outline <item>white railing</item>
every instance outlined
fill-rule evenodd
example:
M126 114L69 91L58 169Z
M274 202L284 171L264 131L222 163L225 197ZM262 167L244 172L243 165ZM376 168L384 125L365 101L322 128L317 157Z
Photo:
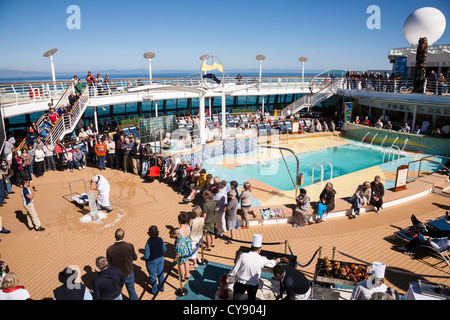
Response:
M337 93L339 88L341 87L342 79L333 82L328 84L319 91L312 95L305 95L288 106L281 111L281 115L285 117L288 113L288 109L293 114L299 111L305 107L312 107L332 96Z
M396 94L401 93L413 93L414 89L414 81L409 79L402 79L398 80L394 79L349 78L345 78L342 84L341 90L373 91L378 92L388 92ZM426 79L424 85L424 89L422 93L435 94L440 95L449 93L450 86L450 82L440 82L437 80L432 80Z
M42 101L56 100L62 95L71 84L69 80L68 82L55 82L57 83L50 82L17 83L7 84L0 84L0 100L3 105L13 104L16 105L22 103L34 103Z
M59 99L66 90L72 83L70 80L65 82L41 82L19 83L0 84L0 99L3 105L17 105L25 103L54 100ZM219 78L225 84L232 83L239 85L243 85L258 84L259 89L306 89L310 88L314 90L320 89L329 84L331 80L326 77L306 77L303 82L301 77L262 77L260 82L258 77L246 77L238 80L232 77ZM129 94L127 89L150 84L149 79L117 79L107 81L95 82L91 89L91 97L94 98L104 96L122 94ZM201 85L201 81L200 77L193 77L189 78L170 78L152 79L151 84L166 86L182 86L180 87L192 86L196 87ZM84 80L82 83L87 84Z

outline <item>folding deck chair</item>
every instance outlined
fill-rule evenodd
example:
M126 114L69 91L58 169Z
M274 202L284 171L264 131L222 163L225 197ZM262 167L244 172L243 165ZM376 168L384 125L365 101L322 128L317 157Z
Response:
M441 251L439 251L436 249L430 246L424 245L419 245L416 250L415 255L414 253L414 258L418 259L430 256L444 261L450 268L450 257L448 253L450 249L450 248L445 249Z

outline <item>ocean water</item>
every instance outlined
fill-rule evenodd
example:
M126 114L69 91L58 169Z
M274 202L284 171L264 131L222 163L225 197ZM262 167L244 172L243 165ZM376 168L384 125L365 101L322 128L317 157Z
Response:
M11 77L0 77L0 84L15 83L42 82L47 82L52 81L51 74L47 76L33 76ZM152 75L153 79L170 78L195 78L199 77L199 73L189 73L175 72L173 73L153 73ZM110 80L119 79L148 79L148 73L109 73ZM268 73L263 72L261 77L301 77L301 73L272 72ZM87 77L87 72L85 73L75 73L72 75L56 75L55 77L56 81L70 81L74 75L83 80ZM241 72L242 77L259 77L259 73L255 72ZM318 74L313 73L305 73L304 77L313 77ZM238 73L225 74L230 77L236 77ZM101 73L101 76L105 78L105 74ZM95 77L97 72L92 72Z

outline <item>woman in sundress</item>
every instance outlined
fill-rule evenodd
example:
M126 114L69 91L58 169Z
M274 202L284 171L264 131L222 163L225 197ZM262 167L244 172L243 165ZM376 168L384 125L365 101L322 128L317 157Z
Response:
M175 238L175 251L178 255L182 256L186 256L191 254L192 250L190 238L190 228L188 224L189 219L187 213L180 213L178 216L178 220L180 227L173 230L170 235L171 238ZM189 277L189 257L185 257L180 259L180 268L181 280L184 281Z

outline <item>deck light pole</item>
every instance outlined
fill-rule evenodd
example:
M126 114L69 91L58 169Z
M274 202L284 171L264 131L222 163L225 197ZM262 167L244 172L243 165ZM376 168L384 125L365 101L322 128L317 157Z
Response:
M148 60L149 66L149 82L152 83L152 72L151 61L156 55L155 53L151 52L148 52L144 53L143 57Z
M302 64L302 83L304 83L304 63L309 59L306 57L301 57L298 59Z
M52 79L55 89L56 91L56 85L55 72L54 68L53 57L54 53L56 53L58 49L56 48L54 48L47 51L43 54L44 57L48 57L50 60L51 67Z
M259 62L259 83L261 83L262 71L262 61L265 60L266 57L264 55L260 54L261 55L257 55L256 58Z

